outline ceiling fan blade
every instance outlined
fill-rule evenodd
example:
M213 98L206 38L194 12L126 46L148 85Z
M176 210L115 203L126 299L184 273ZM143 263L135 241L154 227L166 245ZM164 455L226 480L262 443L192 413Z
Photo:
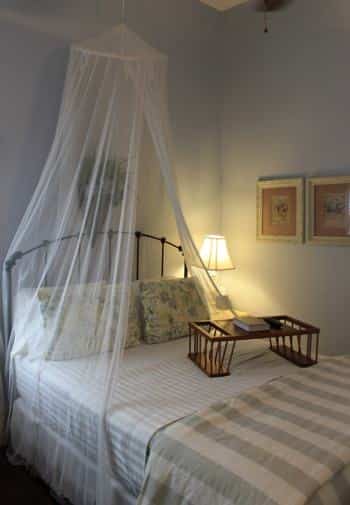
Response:
M280 10L286 7L295 0L251 0L251 3L253 7L256 11L267 12Z

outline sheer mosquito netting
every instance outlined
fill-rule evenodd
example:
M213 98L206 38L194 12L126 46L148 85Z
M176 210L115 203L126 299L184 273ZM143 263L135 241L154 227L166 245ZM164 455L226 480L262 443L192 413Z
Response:
M118 384L124 371L122 363L127 332L129 307L132 290L138 177L143 165L140 161L140 145L144 126L149 129L168 196L172 207L190 275L196 279L201 294L212 312L218 304L219 291L203 265L183 216L172 170L167 105L167 59L123 25L100 37L72 46L57 129L53 144L38 185L14 239L5 263L4 284L7 295L4 300L9 402L9 431L13 451L18 452L48 480L57 493L69 497L76 503L104 505L123 502L116 498L115 470L118 456L112 453L108 420L110 413L118 408ZM52 392L46 390L45 376L48 367L57 366L56 380L64 383L65 377L58 372L61 361L75 364L80 383L84 385L82 397L65 405L65 427L57 426L53 413L58 400ZM23 358L29 361L36 371L30 394L26 398L26 418L16 402L18 388L16 372ZM93 442L77 444L80 430L90 432ZM95 412L94 421L83 415L87 405ZM58 430L60 442L49 434ZM72 489L67 489L67 474L72 485ZM89 395L98 388L98 395Z

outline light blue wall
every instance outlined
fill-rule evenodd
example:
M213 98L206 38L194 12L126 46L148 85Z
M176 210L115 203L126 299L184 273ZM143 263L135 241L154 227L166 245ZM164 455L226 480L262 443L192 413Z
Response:
M32 194L44 163L54 132L65 70L67 50L60 40L27 30L19 26L0 21L1 42L0 47L0 176L0 257L3 257Z
M4 256L33 191L48 153L54 133L66 66L69 43L98 33L120 22L120 2L109 0L95 2L90 0L60 1L25 1L0 2L0 187L0 261ZM127 24L152 45L169 56L169 102L176 149L176 172L184 181L180 190L188 220L200 238L203 233L216 231L219 224L220 208L211 193L218 194L220 149L219 138L219 110L214 90L219 77L220 60L216 57L220 43L217 33L221 31L222 15L194 0L127 0ZM168 216L170 223L166 230L174 240L176 232L166 200L162 183L150 161L151 154L147 164L146 184L150 186L141 198L150 196L149 205L144 206L139 225L150 226L153 216ZM154 207L153 195L157 195L162 209ZM163 222L159 227L164 234ZM9 5L17 10L8 10Z
M245 6L232 10L225 19L226 25L226 91L222 116L223 202L224 228L237 270L224 278L237 308L260 314L273 313L289 313L319 325L322 331L322 351L331 353L350 352L350 248L329 246L294 245L258 243L256 239L256 182L259 177L311 176L350 174L350 103L349 99L350 81L350 5L348 0L297 0L289 9L270 17L270 35L264 35L262 18Z

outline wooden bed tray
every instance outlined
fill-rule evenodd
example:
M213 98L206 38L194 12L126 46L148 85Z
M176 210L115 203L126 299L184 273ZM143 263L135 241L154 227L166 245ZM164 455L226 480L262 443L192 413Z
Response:
M280 316L273 316L274 319L278 319L282 325L280 329L271 329L267 331L248 332L237 327L233 324L233 320L221 321L199 321L189 323L189 348L188 357L205 373L210 377L223 377L231 374L231 366L236 344L239 341L262 339L269 339L270 350L299 367L308 367L314 365L318 362L319 340L320 329L309 324L285 315Z

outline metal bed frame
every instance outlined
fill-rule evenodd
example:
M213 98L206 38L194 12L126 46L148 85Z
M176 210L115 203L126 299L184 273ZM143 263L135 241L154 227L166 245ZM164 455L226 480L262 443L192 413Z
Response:
M18 251L13 254L5 261L3 269L2 300L4 333L5 343L8 344L11 335L13 324L12 318L13 314L12 274L17 262L27 255L39 250L43 250L43 256L45 264L47 263L48 250L51 244L82 238L80 232L75 234L67 235L57 239L51 240L45 240L39 244L25 251ZM164 277L166 258L166 247L172 248L178 250L184 257L182 246L169 241L166 237L161 237L139 231L135 231L136 247L136 280L140 280L141 244L142 239L149 239L160 243L161 250L160 277ZM128 233L112 230L95 233L98 235L108 235L108 271L111 272L112 262L112 238L120 233ZM78 252L78 261L77 265L79 278L80 278L80 263L81 243ZM184 277L188 277L188 269L184 260ZM48 285L48 280L46 275L43 285L44 287Z

